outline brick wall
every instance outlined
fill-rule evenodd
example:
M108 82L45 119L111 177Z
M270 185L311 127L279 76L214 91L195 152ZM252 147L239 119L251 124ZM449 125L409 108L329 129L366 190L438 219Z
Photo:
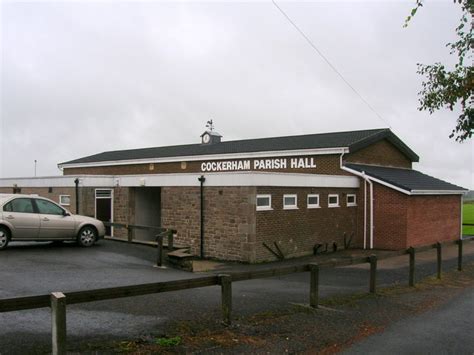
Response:
M461 208L461 197L454 195L441 195L437 196L412 196L409 198L408 211L407 246L417 246L431 244L444 241L452 240L456 240L460 238Z
M329 243L336 242L339 247L343 247L343 236L344 232L349 236L352 232L357 233L357 219L358 211L361 207L358 189L324 188L264 187L257 187L257 194L272 194L272 211L256 211L256 259L259 261L276 259L262 244L264 242L273 248L273 243L277 242L284 253L290 256L306 255L313 253L313 246L318 243ZM283 210L283 194L297 194L298 210ZM307 208L307 194L319 194L320 200L320 208ZM328 194L335 194L339 194L340 207L328 208ZM357 195L357 207L346 207L346 197L348 193Z
M205 257L239 261L254 262L255 258L254 246L255 242L255 187L204 187L204 249ZM200 187L163 187L161 193L161 201L162 209L161 214L162 226L176 228L178 232L176 243L183 245L190 246L192 253L196 255L200 255Z
M365 164L387 166L407 168L412 168L412 162L392 144L386 140L382 140L358 151L344 156L344 160L347 162Z
M409 200L409 196L397 191L384 186L377 183L373 183L374 193L374 248L378 249L399 250L407 247L407 227L408 219L407 212ZM369 246L369 226L367 229L367 246ZM369 216L369 203L367 206L367 213ZM370 198L368 194L368 200Z

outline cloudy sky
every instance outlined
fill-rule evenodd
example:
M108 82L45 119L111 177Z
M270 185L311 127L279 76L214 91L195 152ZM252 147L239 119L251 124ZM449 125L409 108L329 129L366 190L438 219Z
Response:
M39 176L60 175L57 163L104 151L178 144L197 143L208 119L213 118L217 130L226 140L389 127L420 156L419 170L468 188L474 188L472 141L461 145L448 138L457 117L456 112L444 111L431 115L417 110L417 93L420 89L422 78L416 74L416 63L454 62L444 44L455 39L454 31L460 16L459 9L450 1L429 1L418 13L408 28L403 28L403 22L413 5L414 1L276 1L279 5L381 117L375 114L325 62L270 1L246 2L225 1L205 2L121 2L111 1L1 2L1 27L0 177L33 176L35 159Z

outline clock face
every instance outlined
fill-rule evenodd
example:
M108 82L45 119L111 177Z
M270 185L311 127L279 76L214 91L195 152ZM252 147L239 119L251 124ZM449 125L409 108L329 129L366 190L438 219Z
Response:
M204 134L202 138L203 142L204 143L209 143L210 139L210 135L209 134L205 134L205 136Z

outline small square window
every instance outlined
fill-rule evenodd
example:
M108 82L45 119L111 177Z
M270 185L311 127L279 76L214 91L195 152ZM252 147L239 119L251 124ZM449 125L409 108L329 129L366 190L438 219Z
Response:
M328 195L328 207L339 207L339 195L337 194L332 194Z
M283 197L283 208L286 209L297 209L297 195L295 194L285 194Z
M257 195L256 200L256 209L259 210L272 210L271 205L271 195L267 194L269 195Z
M318 208L320 207L319 200L319 194L308 194L307 199L307 208Z
M358 205L356 203L356 195L354 194L348 194L347 197L347 206L354 206Z
M63 206L70 206L70 195L60 195L59 198L59 204Z

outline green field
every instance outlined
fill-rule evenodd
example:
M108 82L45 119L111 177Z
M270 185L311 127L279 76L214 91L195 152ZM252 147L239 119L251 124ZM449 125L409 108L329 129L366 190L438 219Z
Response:
M474 203L465 203L463 206L463 223L470 223L474 224ZM474 226L463 226L463 235L474 235Z

